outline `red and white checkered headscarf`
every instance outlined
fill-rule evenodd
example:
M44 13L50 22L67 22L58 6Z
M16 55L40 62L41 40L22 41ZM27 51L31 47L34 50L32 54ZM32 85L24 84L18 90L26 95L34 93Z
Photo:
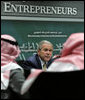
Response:
M62 53L60 58L54 61L55 62L57 63L59 61L64 62L68 62L75 65L76 66L80 69L84 69L84 33L74 33L72 34L71 34L64 44L63 47L62 51L60 52Z
M6 90L9 84L10 72L10 70L19 68L20 69L23 71L23 70L17 63L16 65L15 59L19 56L20 52L19 46L18 46L16 41L12 36L8 35L1 35L1 90Z
M8 64L8 63L13 61L19 56L20 52L20 50L18 46L14 45L11 44L3 40L1 40L1 66ZM16 42L16 41L12 36L8 35L1 35L1 39L4 39Z

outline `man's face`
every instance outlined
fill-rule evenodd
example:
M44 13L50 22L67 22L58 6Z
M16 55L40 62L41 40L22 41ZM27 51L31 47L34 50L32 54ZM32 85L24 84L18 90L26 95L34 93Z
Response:
M52 56L53 49L52 45L48 44L43 44L41 50L38 50L38 54L41 59L46 62L50 60Z

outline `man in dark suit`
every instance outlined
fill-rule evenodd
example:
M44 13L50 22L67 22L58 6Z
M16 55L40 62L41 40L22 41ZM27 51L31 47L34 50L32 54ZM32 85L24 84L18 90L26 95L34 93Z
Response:
M38 54L35 54L27 59L26 62L25 60L21 66L25 69L32 69L30 68L40 69L47 70L45 69L48 68L51 63L52 63L52 58L51 60L53 50L53 46L52 43L51 43L48 41L44 40L40 42L38 46L37 53ZM47 67L46 68L45 68L43 67Z

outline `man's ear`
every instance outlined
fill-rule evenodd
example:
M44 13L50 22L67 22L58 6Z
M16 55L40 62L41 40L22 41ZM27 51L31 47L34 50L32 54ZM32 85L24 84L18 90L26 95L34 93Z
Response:
M37 53L38 55L40 50L38 48Z
M37 52L38 56L40 52L40 49L38 49Z

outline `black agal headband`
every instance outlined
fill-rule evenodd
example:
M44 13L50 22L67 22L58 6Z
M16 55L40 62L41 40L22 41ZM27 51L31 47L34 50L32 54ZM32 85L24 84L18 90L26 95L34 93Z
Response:
M19 42L10 40L2 38L0 39L2 40L9 43L13 45L17 45L16 46L19 44L17 43Z

